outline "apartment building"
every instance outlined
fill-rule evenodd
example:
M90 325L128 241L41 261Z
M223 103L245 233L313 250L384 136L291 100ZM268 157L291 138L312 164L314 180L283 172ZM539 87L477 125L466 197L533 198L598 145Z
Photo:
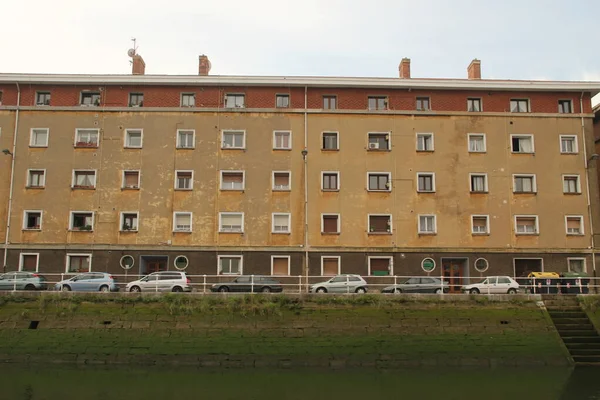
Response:
M0 241L4 243L5 270L33 270L47 273L93 271L142 274L157 270L178 269L205 275L265 274L297 276L357 273L366 276L432 274L459 283L463 278L495 274L522 275L532 271L584 271L595 274L594 226L598 226L598 191L591 100L600 90L600 83L490 80L481 79L481 63L476 59L468 66L466 79L411 79L409 59L401 60L398 78L282 77L212 76L207 56L200 56L198 76L145 75L145 62L135 54L132 75L64 75L0 74L0 199Z

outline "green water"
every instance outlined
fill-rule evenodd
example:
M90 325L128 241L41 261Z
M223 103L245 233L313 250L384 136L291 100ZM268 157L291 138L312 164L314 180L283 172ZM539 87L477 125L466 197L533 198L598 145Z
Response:
M111 368L47 366L27 367L4 364L0 368L0 399L15 400L127 399L131 400L176 399L185 397L191 399L260 399L264 400L329 399L470 399L542 399L577 400L600 399L600 369L529 368L497 369L422 369L384 371L376 370L344 370L340 371L322 370L213 370L186 368L161 368L123 367Z

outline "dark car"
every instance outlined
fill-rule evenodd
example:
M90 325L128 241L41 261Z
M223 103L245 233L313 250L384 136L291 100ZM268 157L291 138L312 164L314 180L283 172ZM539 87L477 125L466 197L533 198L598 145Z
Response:
M211 292L262 292L266 293L271 292L282 292L283 290L281 283L272 278L260 276L240 276L229 282L214 284L211 288Z
M447 293L449 290L449 286L448 282L442 282L439 278L429 277L412 277L393 285L386 287L382 290L382 293Z

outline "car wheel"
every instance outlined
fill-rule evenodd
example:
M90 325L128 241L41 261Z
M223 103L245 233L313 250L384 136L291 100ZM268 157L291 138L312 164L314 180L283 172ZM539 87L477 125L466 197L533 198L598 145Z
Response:
M481 292L478 289L474 288L472 289L470 289L469 293L472 294L478 294Z
M263 287L261 290L261 292L265 293L269 293L271 292L271 288L269 287Z
M398 288L397 288L393 290L393 293L397 293L398 294L402 293L402 289Z
M366 289L362 287L358 287L360 288L357 288L355 292L361 294L366 293Z
M323 287L320 287L316 289L316 293L327 293L327 289Z
M183 292L183 289L181 287L177 286L176 286L172 288L172 292Z
M25 290L29 291L33 291L36 290L35 286L31 284L27 284L24 289Z
M509 289L507 293L510 294L515 294L517 293L516 289L512 288L510 289Z
M66 292L71 291L71 290L70 286L66 285L62 285L61 290L61 291Z
M225 286L222 286L221 288L220 286L218 291L224 293L229 292L229 288Z
M438 289L435 289L434 293L437 294L442 294L443 292L441 288L436 288Z
M141 292L141 288L138 286L132 286L129 291L132 292L137 293Z
M99 288L99 291L104 293L109 292L109 287L106 285L104 285Z

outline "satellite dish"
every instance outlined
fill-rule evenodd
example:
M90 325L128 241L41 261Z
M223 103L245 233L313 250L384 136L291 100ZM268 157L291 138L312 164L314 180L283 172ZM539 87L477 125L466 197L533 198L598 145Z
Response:
M136 50L134 48L130 48L127 53L129 57L134 57L136 54Z

